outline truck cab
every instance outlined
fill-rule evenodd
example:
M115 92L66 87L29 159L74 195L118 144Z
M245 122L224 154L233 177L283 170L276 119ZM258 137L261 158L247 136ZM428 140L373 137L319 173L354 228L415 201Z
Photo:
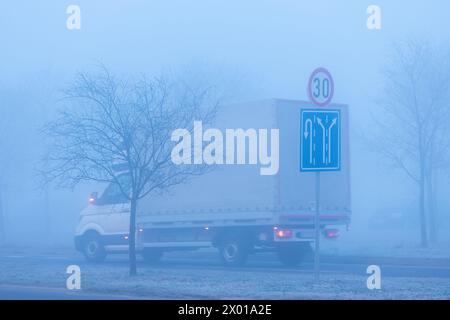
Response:
M126 253L128 249L129 215L129 203L122 193L117 184L111 183L105 189L99 197L97 191L90 194L88 206L81 211L75 233L75 245L77 250L83 253L88 261L102 261L108 253Z

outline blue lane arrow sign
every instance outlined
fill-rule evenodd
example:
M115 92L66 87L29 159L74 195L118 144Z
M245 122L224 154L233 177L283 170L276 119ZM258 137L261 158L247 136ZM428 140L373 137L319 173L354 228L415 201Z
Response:
M340 117L340 110L322 109L323 110L313 109L301 109L300 137L301 144L300 151L300 171L340 171L341 128Z

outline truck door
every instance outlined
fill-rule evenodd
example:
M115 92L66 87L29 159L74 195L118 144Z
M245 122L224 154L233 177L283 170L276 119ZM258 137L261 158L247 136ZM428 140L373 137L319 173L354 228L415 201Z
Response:
M102 195L97 201L98 205L102 206L101 212L105 214L100 214L99 220L106 235L112 236L116 235L119 236L123 236L127 234L129 225L128 220L129 215L126 210L126 204L127 200L119 186L117 184L111 183L106 189Z
M108 224L111 233L116 234L127 235L129 232L129 224L130 212L129 214L130 207L129 203L117 203L114 204L111 212L108 216Z

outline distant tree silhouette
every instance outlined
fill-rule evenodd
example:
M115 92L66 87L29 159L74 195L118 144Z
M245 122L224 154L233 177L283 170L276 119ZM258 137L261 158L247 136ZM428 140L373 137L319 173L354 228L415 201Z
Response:
M384 71L384 87L380 101L381 112L375 117L378 131L373 145L375 149L391 160L394 165L399 168L417 184L419 197L419 215L421 239L422 246L428 246L429 240L427 223L429 220L432 239L435 239L436 228L435 181L436 170L447 166L449 162L450 132L450 55L435 49L428 43L414 41L410 41L396 45L392 59Z

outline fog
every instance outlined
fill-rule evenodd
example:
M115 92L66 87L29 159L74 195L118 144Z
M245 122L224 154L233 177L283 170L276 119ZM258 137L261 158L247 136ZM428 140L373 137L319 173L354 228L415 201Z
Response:
M336 87L333 101L348 104L350 119L352 220L350 228L335 245L340 251L359 242L361 250L390 249L394 246L418 247L420 243L418 212L418 189L408 176L375 151L364 136L371 137L375 124L372 114L376 115L379 106L376 102L382 95L384 81L382 70L389 64L395 43L411 39L426 40L440 48L445 48L450 38L448 21L449 1L376 1L382 9L382 29L373 31L366 28L368 2L355 0L347 2L282 0L262 1L78 1L81 12L81 29L69 31L66 27L68 1L14 1L2 4L0 11L0 37L2 44L0 52L0 172L1 200L4 224L2 242L9 245L44 246L71 246L79 213L87 204L89 194L98 187L94 184L81 184L72 190L41 186L38 171L48 148L41 129L46 122L54 119L56 111L65 105L61 101L62 94L78 71L92 71L100 62L114 73L124 77L175 72L195 75L201 81L221 82L227 92L226 101L231 102L273 98L307 100L306 89L309 75L316 67L325 66L333 75ZM448 247L450 204L446 195L450 191L447 175L444 169L438 178L437 199L440 231L437 245Z

